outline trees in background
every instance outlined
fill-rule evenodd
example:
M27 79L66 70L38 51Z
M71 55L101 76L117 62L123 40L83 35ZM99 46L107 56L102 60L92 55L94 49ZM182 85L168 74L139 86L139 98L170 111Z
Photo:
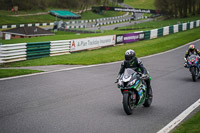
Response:
M37 9L41 9L43 10L47 8L51 2L50 0L33 0L35 1L29 0L0 0L1 5L0 8L2 10L8 10L12 8L14 6L18 6L20 10L30 10Z
M156 9L161 11L162 14L168 17L187 17L189 15L193 15L200 14L200 0L155 0L155 5Z
M0 0L1 6L0 5L0 10L9 10L13 8L13 6L18 6L19 8L19 10L36 10L40 9L44 10L51 7L56 8L62 8L71 9L84 10L93 5L105 4L109 1L107 0Z

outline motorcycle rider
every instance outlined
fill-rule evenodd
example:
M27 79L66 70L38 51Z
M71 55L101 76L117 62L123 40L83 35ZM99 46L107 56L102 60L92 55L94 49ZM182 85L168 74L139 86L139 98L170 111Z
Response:
M151 89L151 87L150 82L151 78L148 73L148 72L145 67L144 67L142 63L136 56L136 54L134 50L130 49L126 51L125 54L125 60L122 62L121 67L121 68L118 75L116 83L117 82L118 82L119 79L122 73L123 75L125 68L131 68L135 71L137 72L141 72L142 73L142 77L144 77L148 76L148 78L145 78L145 81L147 85L147 92L150 96L152 94L149 94L149 89Z
M191 44L185 54L184 61L185 59L184 67L187 67L187 58L193 54L198 55L200 56L200 51L196 48L195 47L192 43L192 46ZM199 63L200 63L200 62L199 61Z

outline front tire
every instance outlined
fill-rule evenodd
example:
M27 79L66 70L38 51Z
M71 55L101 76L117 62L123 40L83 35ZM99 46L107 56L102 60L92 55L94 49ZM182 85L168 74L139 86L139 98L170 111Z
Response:
M191 70L192 78L195 83L197 79L196 68L197 67L192 67Z
M130 97L133 96L129 93L124 93L123 96L123 106L124 110L127 115L131 115L133 113L134 107L133 99Z

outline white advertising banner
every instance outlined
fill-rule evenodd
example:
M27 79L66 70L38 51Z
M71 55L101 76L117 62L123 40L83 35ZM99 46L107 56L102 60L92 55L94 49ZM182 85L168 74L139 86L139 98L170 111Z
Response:
M96 48L104 46L115 45L115 41L116 35L110 35L108 36L94 37L90 38L76 39L71 41L71 45L70 52L73 52L83 50L89 49Z

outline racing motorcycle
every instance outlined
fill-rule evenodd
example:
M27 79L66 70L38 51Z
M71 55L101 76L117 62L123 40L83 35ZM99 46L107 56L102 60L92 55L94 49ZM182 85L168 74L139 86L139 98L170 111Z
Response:
M188 57L187 62L187 68L189 68L190 72L191 72L193 81L195 82L197 79L198 78L200 78L199 62L199 56L195 55L192 55Z
M148 107L151 105L152 101L152 89L149 90L149 92L151 95L150 97L147 93L147 86L145 81L143 81L147 78L149 78L148 76L141 78L141 74L133 70L134 69L127 68L124 72L120 77L117 83L118 87L118 89L119 87L123 96L123 106L124 110L127 115L131 115L133 112L134 108L138 107L139 105L143 105L144 107Z

